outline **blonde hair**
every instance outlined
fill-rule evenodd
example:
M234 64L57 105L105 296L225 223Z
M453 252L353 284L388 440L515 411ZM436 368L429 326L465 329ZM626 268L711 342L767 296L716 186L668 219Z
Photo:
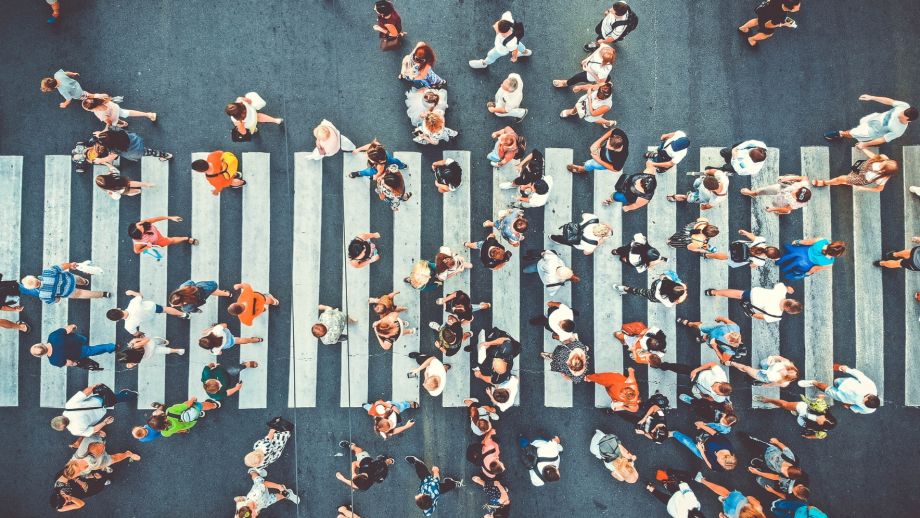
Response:
M436 133L442 130L445 122L443 117L437 112L431 111L425 115L425 126L427 130L433 133Z
M441 382L440 378L433 376L426 378L424 382L423 381L423 386L430 391L437 390L440 386Z
M624 457L619 457L612 462L615 471L622 477L624 482L631 483L637 482L638 478L638 474L633 462Z
M35 344L30 347L30 352L32 356L37 357L41 357L47 354L48 350L47 345L43 343L38 343L40 344Z
M35 289L40 287L41 283L37 277L33 275L27 275L22 278L20 282L25 288L30 289Z
M73 479L79 475L82 470L79 467L79 460L72 460L68 461L64 468L63 472L63 476L68 479Z
M248 453L244 456L244 464L248 467L255 468L261 465L264 460L264 453L261 451L255 450Z
M595 237L606 237L608 236L613 232L610 226L606 224L599 224L593 229L593 233Z
M324 140L329 138L332 134L331 130L326 126L321 124L314 128L313 133L314 137L318 140Z

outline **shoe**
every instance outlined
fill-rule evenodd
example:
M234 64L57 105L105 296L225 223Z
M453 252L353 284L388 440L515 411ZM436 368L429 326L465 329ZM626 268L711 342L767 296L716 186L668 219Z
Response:
M46 20L48 24L56 24L59 19L59 15L55 15L53 14Z
M102 297L105 298L109 298L111 297L111 293L107 291L103 291L102 293Z
M707 296L714 296L714 289L706 289L703 293Z
M524 114L520 117L516 117L513 122L515 124L520 123L527 115L529 111L528 109L524 109Z
M531 49L525 49L524 51L519 53L519 57L528 57L532 56L533 53Z
M407 378L412 379L413 379L418 377L418 373L410 371L408 372L407 373Z
M208 398L204 401L212 403L216 405L216 408L220 408L222 404L218 401L210 398Z
M158 409L164 406L164 404L157 402L153 402L152 404L151 402L151 407L155 409Z
M352 443L348 441L344 440L343 440L338 443L339 447L340 447L344 449L349 449L352 445Z
M472 352L473 348L471 344L469 344L463 347L464 352Z
M843 365L838 363L833 363L832 367L833 371L838 372L842 372L842 369Z
M694 481L701 483L704 479L704 478L701 472L697 472L695 476L694 477Z
M480 60L470 60L468 63L471 68L476 69L483 69L488 67L488 64L482 59L478 59Z
M413 466L417 463L421 462L421 460L414 456L406 456L405 458L406 462Z
M839 133L839 131L830 131L832 132L828 132L823 135L824 139L828 141L836 141L841 139L842 138Z
M300 503L300 497L294 493L294 492L289 489L283 492L285 498L289 500L296 505Z
M881 267L881 262L880 260L876 260L872 262L873 266L880 267Z
M626 288L626 286L622 285L614 285L614 289L621 295L625 295L627 293Z
M435 331L440 331L441 326L438 323L434 322L429 322L428 327ZM413 353L410 353L410 357L412 357L411 354Z
M588 53L594 52L598 48L598 44L596 42L592 42L584 45L583 50Z
M920 187L916 186L910 186L908 191L918 196L920 196Z
M356 178L360 177L360 173L356 171L352 171L354 172L350 172L348 175L349 178Z
M693 399L690 395L686 394L679 394L678 399L688 405L692 404Z
M644 158L647 159L653 159L657 157L657 152L647 152L644 154Z
M798 386L804 388L813 387L815 382L815 380L799 380L797 383Z
M181 355L179 356L185 355L186 351L187 350L181 349L174 354Z
M190 318L190 313L186 312L182 315L181 319L189 320Z
M499 188L504 190L513 189L516 187L512 182L502 182L499 184Z

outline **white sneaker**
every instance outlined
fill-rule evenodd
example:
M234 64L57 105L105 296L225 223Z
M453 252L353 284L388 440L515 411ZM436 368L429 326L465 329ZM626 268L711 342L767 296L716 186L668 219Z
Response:
M614 288L620 295L624 295L628 292L626 292L626 287L622 285L615 285Z
M433 330L438 331L440 330L440 325L435 322L429 322L428 326Z
M805 388L812 387L814 386L815 382L815 380L799 380L797 383L799 387Z
M485 331L483 328L479 333L477 339L478 337L478 342L476 343L480 343L485 342Z
M910 186L909 189L910 192L918 196L920 196L920 187L916 186Z
M174 354L181 355L185 355L186 351L187 350L181 349Z
M471 68L478 69L482 69L487 68L488 64L482 59L478 59L480 60L470 60L468 63Z
M285 493L285 498L289 500L295 504L299 504L300 502L300 497L288 489Z
M504 190L513 189L517 187L511 182L502 182L499 184L499 188Z
M531 49L525 49L524 51L520 52L519 53L519 57L528 57L532 55L533 54Z

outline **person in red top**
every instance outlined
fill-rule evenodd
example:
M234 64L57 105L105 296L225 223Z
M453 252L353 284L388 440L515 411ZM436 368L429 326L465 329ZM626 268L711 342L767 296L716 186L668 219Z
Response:
M228 187L239 188L246 184L239 170L239 162L237 158L233 153L217 150L208 154L206 160L199 159L192 162L192 169L197 172L205 174L206 178L213 188L212 195L218 196L223 189Z
M599 384L603 386L612 400L611 409L614 412L622 410L631 412L635 412L639 409L640 397L639 387L635 377L635 370L632 368L628 368L628 376L615 372L591 374L585 377L587 381Z
M256 291L247 283L239 283L233 286L235 290L241 290L236 302L228 306L227 311L232 315L237 316L242 324L248 326L252 326L253 320L266 311L267 305L278 306L280 303L275 297L268 293L264 294Z

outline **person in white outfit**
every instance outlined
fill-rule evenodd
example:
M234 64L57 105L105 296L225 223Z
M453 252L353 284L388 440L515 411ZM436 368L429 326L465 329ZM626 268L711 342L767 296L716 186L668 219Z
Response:
M505 11L500 19L493 24L495 35L494 45L485 58L469 61L470 67L477 69L486 68L500 58L510 54L510 62L516 62L519 57L527 57L532 55L532 51L526 48L520 40L523 36L523 24L514 20L510 11Z
M413 88L406 92L406 98L405 103L407 107L406 113L413 127L416 128L422 125L424 121L423 118L424 114L430 111L440 111L443 115L448 107L447 100L447 93L446 89L421 88L421 89Z
M906 130L910 122L918 119L918 110L907 103L889 98L864 94L859 97L859 101L873 101L891 107L888 111L874 113L864 116L860 121L859 125L849 130L832 131L825 134L824 138L829 141L853 138L858 141L855 147L863 149L888 143L900 137Z
M356 148L355 144L338 130L330 121L323 119L318 126L314 127L313 134L316 140L316 144L314 149L307 157L313 160L320 160L325 157L333 156L340 151L351 151Z
M815 380L803 380L798 382L799 387L813 387L823 391L829 396L853 412L861 414L872 414L881 404L876 384L859 370L844 365L834 364L834 371L842 373L847 376L838 378L830 384Z
M511 73L501 84L494 97L494 101L487 102L487 108L489 112L499 117L512 117L516 118L518 122L526 116L528 110L520 107L523 99L523 81L519 74Z

